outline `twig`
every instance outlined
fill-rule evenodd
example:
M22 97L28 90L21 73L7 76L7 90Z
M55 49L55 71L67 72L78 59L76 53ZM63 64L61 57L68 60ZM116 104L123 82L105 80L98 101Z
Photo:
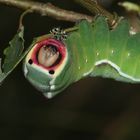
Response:
M111 24L112 26L115 22L116 19L117 21L117 16L114 14L112 14L105 9L100 5L98 4L98 0L73 0L76 2L80 4L92 13L97 15L101 15L107 17L108 20Z
M26 10L30 10L29 9L34 12L40 13L41 15L48 16L52 17L56 19L61 20L73 22L76 22L77 20L86 19L90 22L94 19L93 18L92 16L87 16L89 15L82 14L75 12L62 9L55 6L50 3L43 3L30 1L26 1L12 0L0 0L0 4L1 3L12 6Z

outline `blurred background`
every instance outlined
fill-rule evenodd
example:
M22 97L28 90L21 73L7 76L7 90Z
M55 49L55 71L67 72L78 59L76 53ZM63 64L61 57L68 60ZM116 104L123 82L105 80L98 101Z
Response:
M23 75L22 68L22 64L20 64L5 81L0 88L0 140L70 140L74 139L91 140L140 140L140 85L133 85L131 84L118 82L110 79L96 78L87 78L73 84L63 92L52 99L48 100L30 84L26 80ZM53 27L60 27L64 28L73 26L73 23L61 21L58 21L49 17L42 16L35 14L29 14L24 18L26 47L28 47L32 41L33 38L49 32ZM10 7L0 4L0 53L2 57L2 52L17 31L19 16L23 11L14 7ZM89 12L72 1L68 0L47 0L51 3L62 8L89 14ZM119 7L117 4L118 0L99 0L109 11L116 11L119 15L123 15L130 19L136 15L132 13L126 13L123 8ZM134 19L132 23L136 23ZM133 0L133 2L140 2Z

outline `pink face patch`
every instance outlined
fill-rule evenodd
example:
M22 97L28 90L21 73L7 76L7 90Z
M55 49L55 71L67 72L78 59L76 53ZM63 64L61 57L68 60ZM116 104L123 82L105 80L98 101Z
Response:
M55 70L61 65L66 55L66 49L64 44L62 44L64 43L60 41L55 39L50 38L45 40L38 42L40 43L35 44L35 46L32 53L31 58L29 61L30 64L33 63L49 71L50 74L54 74ZM46 49L49 48L51 49L51 46L53 50L54 49L59 53L59 57L57 61L53 65L49 66L47 66L47 67L39 63L38 58L38 54L41 48L45 46ZM43 58L43 55L42 56Z

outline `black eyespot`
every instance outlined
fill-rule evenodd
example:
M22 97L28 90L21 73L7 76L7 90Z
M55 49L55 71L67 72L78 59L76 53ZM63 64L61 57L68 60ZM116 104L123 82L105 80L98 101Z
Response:
M31 64L33 63L32 59L29 59L28 63Z
M50 74L52 75L56 72L54 70L50 70L49 73Z

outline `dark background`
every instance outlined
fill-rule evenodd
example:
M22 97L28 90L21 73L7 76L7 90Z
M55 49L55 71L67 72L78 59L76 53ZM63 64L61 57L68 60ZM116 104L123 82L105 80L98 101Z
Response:
M24 77L22 70L22 64L20 64L5 81L0 88L0 140L70 140L74 139L97 140L140 140L140 85L133 85L114 81L110 79L96 78L87 78L73 84L62 93L50 100L47 100L44 96L28 83ZM73 23L58 21L48 17L44 17L37 14L29 14L24 18L26 47L32 42L33 37L48 33L53 27L68 27L73 25ZM2 52L16 32L18 25L19 16L23 11L16 8L5 6L0 4L0 52L2 57ZM89 13L83 8L82 8L70 0L49 0L54 4L62 8ZM99 0L104 3L109 10L116 11L121 15L124 11L116 5L116 2Z

